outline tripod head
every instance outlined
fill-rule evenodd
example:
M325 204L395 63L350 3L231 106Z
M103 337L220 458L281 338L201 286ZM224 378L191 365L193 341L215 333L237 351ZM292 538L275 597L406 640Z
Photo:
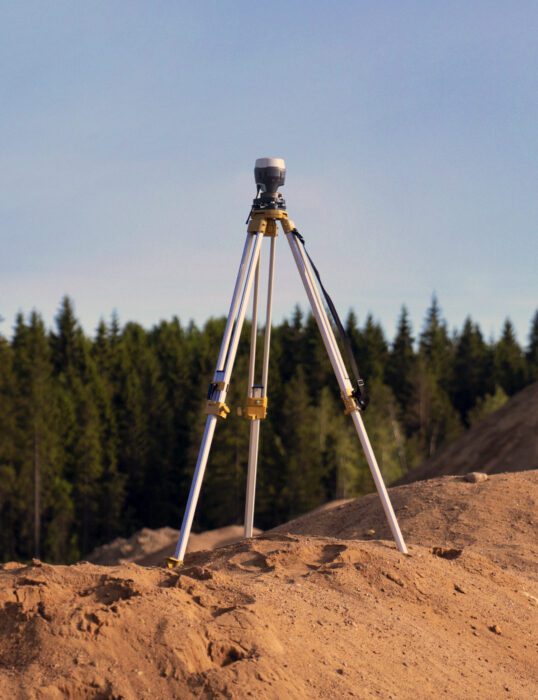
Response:
M277 191L279 187L284 185L285 181L286 168L284 160L280 158L268 158L260 158L256 160L254 171L256 185L258 190L256 199L254 201L254 208L278 208L285 209L285 202L282 195Z

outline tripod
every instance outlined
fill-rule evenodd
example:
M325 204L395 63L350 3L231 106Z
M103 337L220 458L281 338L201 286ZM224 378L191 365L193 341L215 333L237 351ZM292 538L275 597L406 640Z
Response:
M394 539L400 552L408 552L403 538L361 416L362 403L352 385L314 277L320 278L306 252L302 238L288 216L284 199L276 190L284 181L285 167L282 159L258 159L255 170L258 192L248 219L247 235L213 379L209 386L206 410L207 418L179 538L174 556L167 559L167 566L172 567L182 563L185 553L216 426L218 419L225 419L230 410L226 403L226 397L247 308L251 295L253 299L247 398L241 414L250 421L250 428L244 532L246 538L252 538L260 424L267 414L268 398L267 394L275 259L275 246L279 222L287 239L339 386L346 414L351 416L363 449ZM265 237L270 239L266 316L263 347L261 383L255 384L255 366L256 356L261 248Z

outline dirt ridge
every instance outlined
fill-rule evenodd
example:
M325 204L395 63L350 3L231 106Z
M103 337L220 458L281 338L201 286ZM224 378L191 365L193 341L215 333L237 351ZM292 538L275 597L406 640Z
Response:
M511 397L505 405L473 426L460 437L441 449L414 469L406 473L395 485L410 483L419 480L435 478L444 475L461 475L471 471L478 471L490 474L538 469L538 382L535 382Z
M353 538L357 527L382 531L373 497L337 505L250 540L187 555L184 567L172 571L130 563L107 567L86 563L69 566L9 563L0 567L0 696L15 700L201 698L420 698L443 697L534 698L538 680L538 597L536 529L526 508L538 497L538 473L500 475L475 484L447 478L390 490L410 546L410 556L401 555L390 540L368 534ZM489 524L472 535L471 518ZM494 518L486 518L493 500L497 500ZM320 532L334 527L333 538ZM352 520L360 516L368 520L353 525ZM442 525L437 531L430 526L438 520ZM445 510L454 509L454 523Z

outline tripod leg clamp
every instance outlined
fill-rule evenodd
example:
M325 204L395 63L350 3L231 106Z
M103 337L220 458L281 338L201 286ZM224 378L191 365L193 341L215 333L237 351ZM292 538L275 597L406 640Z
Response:
M261 214L253 215L248 225L247 232L254 234L259 233L265 235L267 229L267 225L268 221L266 216Z
M341 397L344 404L344 415L348 415L356 411L360 410L355 398L353 395L346 395L341 392Z
M246 401L246 405L238 410L239 415L249 420L262 420L266 418L267 414L268 397L247 397Z
M252 211L247 229L249 233L260 233L266 236L273 237L278 235L276 225L276 221L280 221L282 227L285 233L291 233L295 228L293 221L289 219L287 211L280 209L265 209L258 211Z
M209 415L214 415L223 419L226 419L227 415L230 413L230 409L226 403L212 400L208 400L206 406L206 413Z
M164 564L165 568L169 569L173 569L183 565L183 561L171 556L165 559Z
M286 216L287 217L282 217L281 221L281 225L285 234L287 234L290 233L295 229L295 225L293 221Z

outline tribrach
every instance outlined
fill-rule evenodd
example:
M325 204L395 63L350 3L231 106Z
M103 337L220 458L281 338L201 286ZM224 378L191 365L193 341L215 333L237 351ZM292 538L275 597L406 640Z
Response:
M168 566L173 567L182 563L187 545L217 422L225 419L230 411L226 399L240 337L249 301L252 294L252 326L248 375L248 393L241 413L250 423L250 429L244 533L246 538L252 538L260 425L267 415L268 401L268 377L275 259L275 248L279 222L289 244L339 386L346 414L352 419L363 449L394 539L400 552L408 552L403 538L361 416L368 402L364 386L351 352L349 359L353 373L353 382L348 373L322 300L323 296L331 312L344 345L350 346L333 303L322 284L319 273L306 251L303 238L288 215L285 201L278 188L284 184L286 171L284 160L279 158L259 158L254 166L257 191L248 220L246 239L214 375L209 387L206 408L207 418L175 554L167 559ZM255 365L258 330L258 310L261 248L264 238L269 238L270 244L266 311L261 378L259 382L255 382Z

